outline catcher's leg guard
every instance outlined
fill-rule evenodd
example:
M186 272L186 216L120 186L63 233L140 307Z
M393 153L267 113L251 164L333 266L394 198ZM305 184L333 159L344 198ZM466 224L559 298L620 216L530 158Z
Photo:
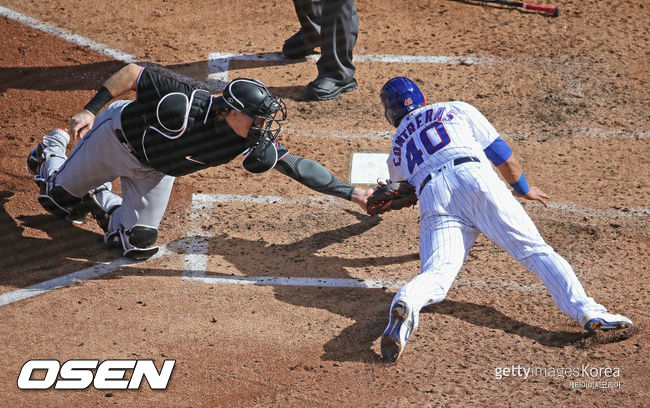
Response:
M105 234L109 231L111 223L111 219L112 213L116 210L122 206L117 205L106 211L98 202L95 207L91 209L90 214L96 221Z
M75 223L82 223L88 213L95 211L98 215L102 212L106 213L107 209L103 208L97 198L97 194L103 191L110 191L111 183L107 183L84 195L79 202L72 207L70 213L66 218ZM93 217L97 220L97 218L93 213Z
M152 256L158 252L159 247L154 245L157 239L157 229L140 225L136 225L127 231L122 225L118 230L105 235L105 244L110 247L115 248L122 248L124 256L139 260L143 260Z
M46 145L42 142L39 142L38 144L30 153L27 160L27 167L30 174L37 177L40 173L41 167L46 158L44 151ZM40 184L37 180L37 183L40 187Z
M61 218L67 218L71 213L72 209L80 204L82 199L74 196L69 193L61 186L54 186L52 182L50 181L43 180L41 184L41 192L38 198L39 202L45 210Z
M52 173L56 171L66 158L66 147L69 142L70 138L67 132L61 129L55 129L42 139L31 151L27 159L27 167L30 174L34 176L34 180L40 188L44 182ZM48 163L49 159L55 159L53 160Z

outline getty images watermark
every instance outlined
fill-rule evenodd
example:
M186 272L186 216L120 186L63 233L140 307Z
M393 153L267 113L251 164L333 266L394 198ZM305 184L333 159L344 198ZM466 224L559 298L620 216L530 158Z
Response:
M527 366L520 364L500 367L495 367L495 378L498 380L508 377L527 379L533 377L555 378L560 380L569 379L569 387L575 389L621 389L622 384L621 377L621 369L618 367L596 367L589 364L583 364L578 367L543 367Z

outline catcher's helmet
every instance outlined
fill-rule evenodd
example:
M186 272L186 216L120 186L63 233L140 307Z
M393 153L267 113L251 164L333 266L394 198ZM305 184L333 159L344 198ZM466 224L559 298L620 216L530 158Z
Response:
M403 117L409 113L425 104L425 99L421 91L413 81L405 77L395 77L386 82L382 88L380 94L380 98L384 108L385 117L389 123L395 127L398 127Z
M273 118L274 114L281 111L286 117L286 108L281 98L275 97L266 87L263 83L257 80L246 78L238 78L229 82L223 92L222 96L216 99L214 103L218 106L242 112L253 118Z
M265 122L263 130L260 125L254 123L251 127L248 134L248 141L249 145L253 145L259 141L263 133L269 133L271 138L275 138L279 133L281 128L279 121L286 119L286 106L281 98L274 96L266 87L263 83L255 79L243 78L238 78L229 82L223 92L223 96L216 98L213 102L215 106L238 111L244 113L254 119L264 119Z

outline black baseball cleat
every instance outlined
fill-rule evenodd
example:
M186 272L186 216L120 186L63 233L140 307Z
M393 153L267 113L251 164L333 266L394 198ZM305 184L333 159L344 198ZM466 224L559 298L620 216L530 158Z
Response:
M34 180L38 187L42 187L43 181L44 181L40 173L41 168L46 159L45 152L44 154L45 145L43 142L39 142L30 153L27 160L27 167L30 174L34 176Z
M134 260L142 261L148 259L154 255L159 251L158 245L153 247L145 248L133 248L128 250L123 253L123 256L130 258Z
M82 224L85 219L86 215L94 209L96 205L96 202L92 194L88 193L82 197L79 203L70 208L70 213L66 216L66 220L73 223L78 224Z
M282 50L282 54L286 57L290 59L296 59L303 58L314 53L314 48L318 45L318 41L308 41L305 36L302 30L300 30L285 41Z
M40 194L37 199L41 206L47 211L52 214L56 216L67 220L70 213L69 207L63 206L56 202L50 195L46 194ZM43 185L47 185L44 182Z
M307 85L306 95L309 100L321 101L334 99L338 97L343 93L350 92L358 88L357 82L354 78L344 81L337 81L331 78L318 78Z
M42 163L45 161L45 155L44 150L46 146L45 146L43 142L39 142L36 147L34 147L29 156L27 160L27 165L29 173L34 176L39 174Z

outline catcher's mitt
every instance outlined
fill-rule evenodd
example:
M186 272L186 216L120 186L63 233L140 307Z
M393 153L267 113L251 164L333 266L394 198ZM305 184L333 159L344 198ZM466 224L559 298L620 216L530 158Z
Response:
M368 215L375 216L393 210L397 210L415 205L418 200L416 195L415 188L405 181L400 181L387 184L380 183L371 196L368 198L366 208Z

